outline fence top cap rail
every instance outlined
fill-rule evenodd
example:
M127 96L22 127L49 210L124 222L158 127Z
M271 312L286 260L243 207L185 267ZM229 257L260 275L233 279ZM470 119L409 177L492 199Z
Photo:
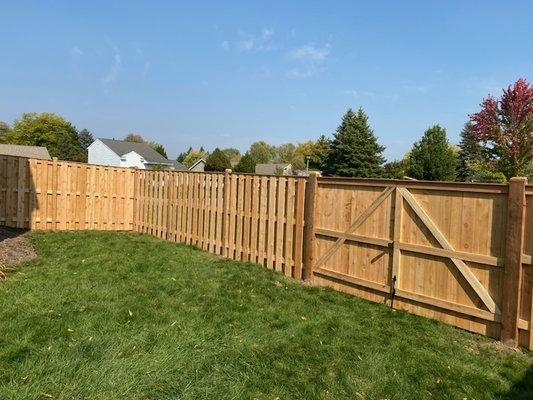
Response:
M359 185L389 186L393 185L398 186L415 188L420 187L426 188L433 187L445 190L462 190L466 191L471 190L478 190L491 191L497 193L506 193L508 190L508 185L506 184L467 182L435 181L420 180L400 179L364 178L334 177L318 177L319 184L329 184L333 185L338 184Z
M248 173L231 171L231 175L235 176L238 175L264 177L287 178L300 179L306 180L308 178L307 176L287 175L264 174Z
M30 160L47 161L52 162L53 160L54 159L42 158L32 157L18 156L2 154L0 154L0 158L10 158L23 159Z

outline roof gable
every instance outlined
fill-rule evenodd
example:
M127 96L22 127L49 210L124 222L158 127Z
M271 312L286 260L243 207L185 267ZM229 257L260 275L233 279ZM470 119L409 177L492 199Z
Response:
M168 160L145 143L139 142L131 142L109 139L99 138L99 140L107 146L111 150L119 156L122 156L128 153L134 152L140 155L148 163L156 163L167 164L171 162Z
M258 163L260 164L256 164L255 171L256 174L261 174L272 175L276 174L276 173L278 169L284 169L288 167L292 167L290 163Z

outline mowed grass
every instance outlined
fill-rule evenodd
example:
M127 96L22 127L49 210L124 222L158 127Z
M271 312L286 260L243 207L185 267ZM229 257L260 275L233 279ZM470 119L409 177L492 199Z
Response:
M37 248L39 259L21 265L0 287L0 399L390 399L533 399L532 357L530 353L503 348L498 342L445 325L326 289L307 286L256 265L228 261L190 247L161 241L144 235L108 232L33 233L29 236Z

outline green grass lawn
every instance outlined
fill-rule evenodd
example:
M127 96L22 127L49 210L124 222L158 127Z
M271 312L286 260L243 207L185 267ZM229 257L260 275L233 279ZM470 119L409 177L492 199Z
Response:
M111 232L35 233L29 235L39 254L38 259L21 265L0 287L0 399L381 399L533 399L533 356L529 353L505 349L496 342L437 322L401 312L392 312L386 307L322 288L310 287L258 266L225 260L190 247L161 241L144 235Z

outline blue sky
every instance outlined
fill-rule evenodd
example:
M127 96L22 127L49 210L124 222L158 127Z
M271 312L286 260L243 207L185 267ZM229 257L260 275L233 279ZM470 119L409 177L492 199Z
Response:
M486 94L497 94L521 75L531 81L533 69L533 1L505 1L377 1L225 2L83 1L1 1L0 46L0 120L11 122L23 112L56 112L66 117L79 128L89 128L96 137L122 137L132 131L164 144L171 158L190 146L208 148L234 146L244 150L256 139L277 144L315 139L321 134L332 134L347 108L363 107L377 136L387 148L385 155L390 159L400 158L429 126L438 123L446 127L451 140L457 141L461 127Z

